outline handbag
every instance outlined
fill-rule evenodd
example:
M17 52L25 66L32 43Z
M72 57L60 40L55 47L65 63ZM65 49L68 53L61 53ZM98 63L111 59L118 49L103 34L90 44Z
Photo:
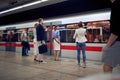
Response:
M28 47L28 42L24 41L22 41L21 44L22 46L27 47Z
M39 53L40 54L46 53L48 51L47 46L48 45L44 44L38 47Z

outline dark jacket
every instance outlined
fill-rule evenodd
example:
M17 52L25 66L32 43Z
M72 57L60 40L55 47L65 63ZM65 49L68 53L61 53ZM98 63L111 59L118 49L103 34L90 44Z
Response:
M113 4L112 2L111 9L111 13L110 26L110 32L118 36L117 41L120 41L120 32L118 28L120 27L120 19L119 21L120 17L120 10L119 12L120 8L120 0L116 0Z
M36 29L37 41L41 41L45 39L45 32L43 26L44 25L39 24Z

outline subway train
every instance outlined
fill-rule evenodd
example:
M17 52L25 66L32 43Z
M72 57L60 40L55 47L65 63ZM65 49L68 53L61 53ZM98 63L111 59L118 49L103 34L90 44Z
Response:
M49 55L53 55L52 47L51 38L52 25L58 25L59 27L60 32L61 48L61 52L60 56L62 57L71 58L76 58L77 53L75 40L73 38L74 33L78 23L80 21L84 22L84 28L88 29L87 30L87 34L86 36L88 41L86 43L86 55L88 60L93 60L100 61L101 59L102 53L102 49L105 45L109 37L110 33L109 25L110 25L109 21L110 17L110 10L106 11L94 11L82 13L76 14L67 15L54 18L44 19L44 26L48 27L47 28L45 31L46 36L45 39L47 44L48 50L48 52L44 54ZM37 20L35 21L31 21L20 23L15 24L7 25L0 26L0 51L9 51L13 52L20 53L22 52L21 39L20 40L21 33L24 28L28 28L28 34L30 38L30 49L29 53L32 54L33 54L33 47L34 49L33 42L33 38L32 40L33 34L32 30L34 25L37 21Z

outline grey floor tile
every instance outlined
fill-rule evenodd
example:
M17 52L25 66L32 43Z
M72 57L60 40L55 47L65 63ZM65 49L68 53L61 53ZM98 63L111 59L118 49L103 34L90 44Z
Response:
M83 68L78 66L77 63L76 59L63 58L62 57L60 61L54 61L53 56L51 56L45 55L45 60L48 62L45 64L42 63L42 64L38 62L34 62L33 57L34 59L34 55L32 54L28 54L30 55L26 57L22 57L20 53L16 53L10 52L0 51L0 80L78 80L76 79L80 78L93 74L102 73L102 64L99 62L91 61L87 61L87 68Z

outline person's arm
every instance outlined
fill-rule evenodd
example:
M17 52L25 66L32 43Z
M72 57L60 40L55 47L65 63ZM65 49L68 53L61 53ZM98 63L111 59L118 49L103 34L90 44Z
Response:
M73 36L73 39L75 39L77 34L76 33L76 29L75 32Z
M22 31L20 38L21 36L21 40L22 40L24 35Z
M107 46L110 47L118 37L118 36L112 33L111 34L107 43Z
M60 31L58 29L58 38L59 44L61 44L60 41Z
M27 37L28 43L30 40L30 38L28 34Z
M43 26L44 30L47 31L47 27L45 26Z

